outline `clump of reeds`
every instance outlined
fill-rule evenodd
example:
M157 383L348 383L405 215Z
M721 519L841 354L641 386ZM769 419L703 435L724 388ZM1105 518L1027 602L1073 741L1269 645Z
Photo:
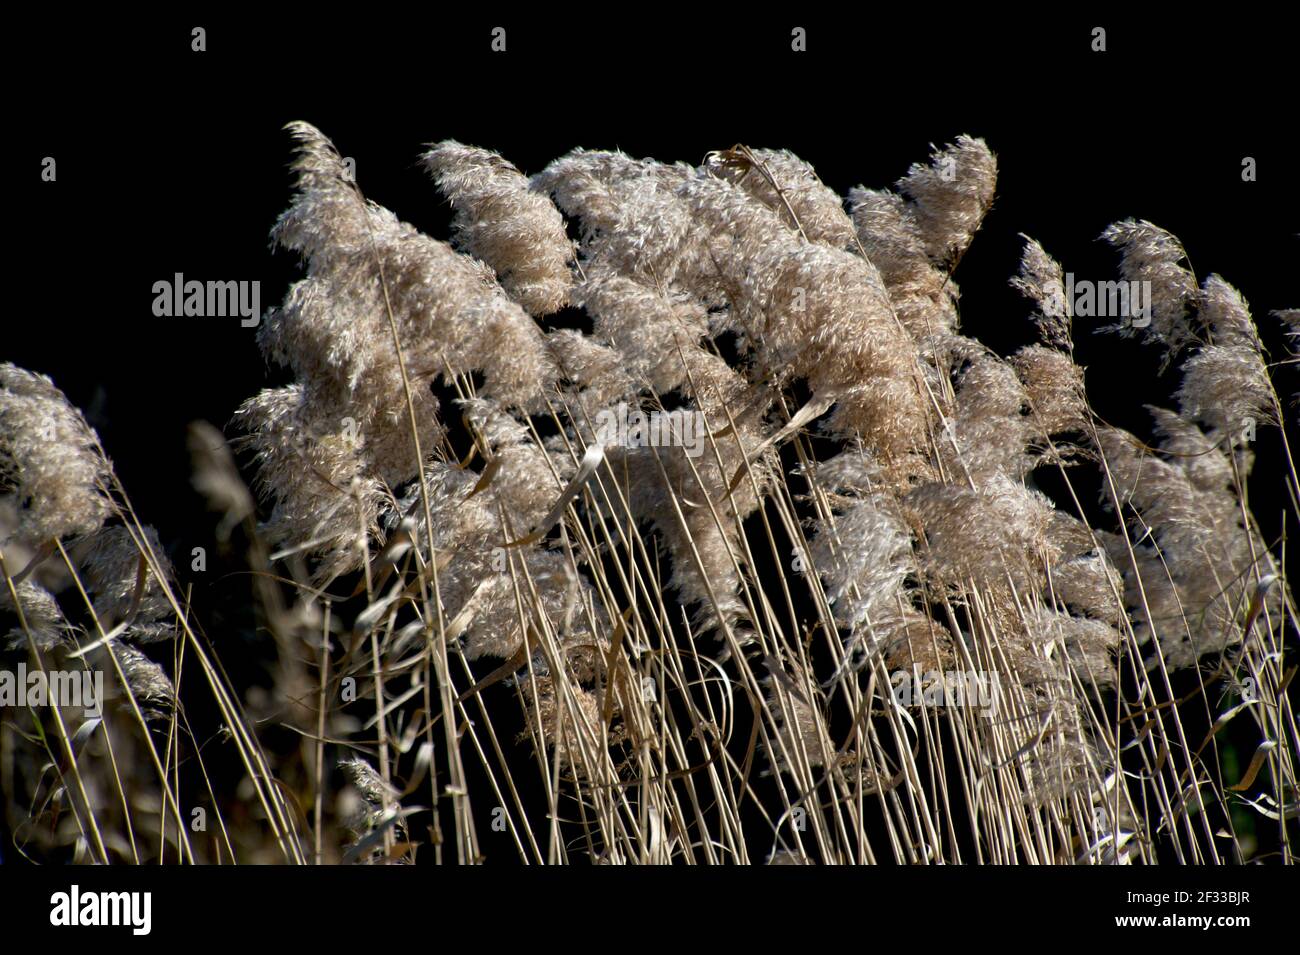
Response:
M297 193L273 237L303 259L304 274L259 329L260 348L294 380L251 397L234 415L230 448L211 425L193 429L196 484L219 514L218 539L245 541L272 687L232 684L151 529L139 523L95 434L50 381L11 366L0 367L1 547L10 646L48 664L106 666L117 675L122 705L83 723L57 709L26 714L32 735L0 734L14 842L36 859L406 862L412 859L720 863L1244 861L1266 829L1280 859L1292 861L1300 738L1288 693L1298 627L1281 544L1261 537L1245 492L1254 456L1242 428L1277 429L1287 421L1245 299L1217 274L1198 283L1176 238L1146 221L1110 227L1124 279L1152 283L1151 318L1141 336L1183 369L1173 408L1153 408L1154 444L1100 421L1089 406L1060 264L1030 239L1017 277L1040 341L1003 357L961 331L954 271L994 201L998 163L985 142L965 136L909 169L893 189L853 189L845 203L796 155L735 145L694 166L577 150L529 178L497 154L447 140L426 152L425 165L455 213L450 244L425 235L364 197L329 140L298 122ZM177 690L182 674L216 702L222 740L239 758L211 775ZM1248 765L1225 770L1214 736L1234 719L1258 739ZM658 415L658 440L611 440L610 412ZM1070 492L1058 500L1036 489L1033 471L1056 468ZM1074 495L1079 474L1102 488L1102 519ZM1293 506L1300 489L1288 446L1284 481ZM289 728L297 742L267 750L271 727ZM191 827L196 804L210 807L208 828ZM235 461L244 452L260 513ZM955 698L961 680L992 698Z

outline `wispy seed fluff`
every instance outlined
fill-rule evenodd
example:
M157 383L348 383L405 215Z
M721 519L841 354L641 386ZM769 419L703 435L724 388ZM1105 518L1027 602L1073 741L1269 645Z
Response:
M768 662L769 673L764 680L766 684L765 700L777 733L764 744L770 765L765 774L780 772L799 777L801 763L816 768L825 764L825 753L834 752L834 745L830 740L822 718L810 701L815 697L815 681L808 679L805 669L797 660L792 660L788 671L773 661Z
M899 615L901 607L911 606L903 587L906 576L914 570L911 532L885 485L880 469L863 454L848 451L808 468L836 513L834 520L818 520L810 545L812 565L820 575L837 623L855 633L863 627L879 628Z
M318 579L357 568L361 557L360 541L374 529L384 483L396 487L419 471L397 349L401 345L422 450L433 450L443 434L430 381L477 371L485 376L481 394L510 407L539 407L559 376L540 329L529 315L506 295L488 266L422 234L358 193L333 145L315 128L298 122L289 127L301 144L297 163L298 193L272 232L277 242L307 258L307 277L292 287L283 306L270 314L258 333L265 355L293 369L299 381L285 388L266 391L243 406L237 416L259 458L261 487L276 501L271 526L280 537L308 546L323 557Z
M531 405L554 378L536 322L506 296L489 267L399 221L391 212L361 198L332 144L307 123L290 126L301 145L297 163L298 193L275 227L273 237L283 246L307 258L307 278L294 286L282 308L274 311L260 329L260 342L268 356L297 371L314 404L317 398L344 405L364 424L388 412L403 392L387 310L391 306L410 374L420 383L442 375L483 371L485 394L513 404Z
M1274 402L1274 393L1262 355L1258 335L1246 303L1239 292L1217 275L1207 277L1201 293L1198 316L1212 337L1212 342L1202 347L1182 365L1183 381L1177 395L1183 415L1234 435L1253 424L1278 423Z
M546 196L530 189L528 180L510 162L489 151L446 139L425 154L423 162L456 211L452 227L456 246L492 266L506 291L534 316L545 316L564 306L572 279L568 263L575 254L560 213Z
M1180 350L1193 336L1186 317L1189 306L1196 299L1197 291L1194 275L1182 263L1186 258L1186 253L1177 237L1147 221L1136 221L1131 219L1110 225L1102 234L1102 238L1121 252L1120 272L1128 282L1150 282L1150 324L1141 329L1144 339L1159 342L1169 349L1171 355ZM1103 331L1116 331L1125 336L1134 335L1138 329L1127 322L1103 329Z
M983 487L987 481L999 475L1018 480L1033 466L1034 460L1026 450L1032 438L1033 420L1025 415L1028 397L1013 368L990 353L977 353L961 375L957 391L957 408L947 423L938 445L941 460L954 480Z
M1068 349L1071 344L1071 324L1070 303L1066 300L1064 272L1059 263L1049 255L1037 241L1028 238L1023 252L1018 275L1011 280L1010 284L1032 300L1038 307L1032 318L1038 328L1043 343L1053 348Z
M728 316L729 326L743 335L743 344L754 353L761 371L806 379L815 395L837 400L826 426L834 435L861 435L874 450L887 457L903 455L923 442L927 419L915 345L895 319L888 294L877 268L861 257L803 239L770 210L733 185L709 175L700 175L683 185L681 194L708 235L711 255L733 307Z
M550 628L564 642L591 645L603 639L592 636L584 606L590 602L590 585L565 554L536 544L517 547L502 546L529 533L550 508L575 470L573 463L528 441L525 429L491 403L482 399L463 402L466 423L479 434L493 462L491 481L479 488L481 474L438 461L429 462L424 473L434 532L433 545L440 559L439 590L449 620L460 620L466 657L472 661L485 657L509 659L523 646L525 628ZM421 501L418 485L411 487L385 521L391 538L398 527L398 515L416 513ZM429 544L425 520L413 520L408 523L426 552ZM518 593L525 594L522 618Z
M1040 434L1051 435L1084 429L1088 419L1083 370L1066 353L1039 345L1030 345L1019 350L1009 360L1023 386L1035 427Z
M316 578L321 581L360 567L364 556L360 542L376 532L383 493L382 483L367 474L367 463L358 446L359 440L344 421L321 414L307 402L301 383L266 390L243 404L234 419L245 435L241 444L252 449L257 467L256 488L275 502L265 528L271 541L290 541L322 556Z
M366 837L386 822L386 813L399 805L400 795L394 787L384 781L381 775L364 759L357 757L340 761L339 766L353 788L350 793L346 790L340 798L340 806L345 823L356 837L350 848L359 850ZM377 864L385 862L381 846L376 846L364 854L365 861ZM405 821L399 817L392 827L395 840L405 840ZM344 800L346 795L351 795L351 800Z
M25 649L28 645L28 633L38 649L43 652L50 650L66 641L70 629L56 600L46 589L28 577L15 585L16 603L7 585L0 582L0 609L14 613L16 618L21 610L21 620L2 638L7 649Z
M49 379L4 362L0 367L0 491L12 491L18 502L17 540L33 545L96 531L114 510L105 490L109 485L110 466L99 449L98 439L81 414Z
M604 749L600 739L602 722L601 704L597 697L583 687L567 682L564 692L569 702L559 697L553 676L523 676L518 681L526 706L528 729L519 735L521 739L534 734L550 749L562 768L583 777L590 776L595 772ZM587 754L594 754L596 765L592 764Z
M128 643L114 642L111 646L111 651L117 659L129 691L146 719L161 719L167 716L176 702L176 693L173 683L160 665Z
M1079 614L1117 624L1122 619L1123 579L1104 550L1093 549L1086 553L1076 555L1055 565L1051 571L1051 585L1057 599Z
M1199 447L1188 426L1173 429L1167 416L1163 425L1170 436L1161 446L1169 461L1151 455L1130 435L1113 427L1099 430L1099 444L1121 504L1131 506L1141 518L1129 521L1135 544L1131 558L1123 539L1109 535L1102 537L1113 563L1125 573L1126 592L1139 644L1157 637L1161 655L1170 669L1192 665L1202 656L1239 642L1242 636L1240 613L1260 579L1278 572L1274 560L1242 522L1237 494L1222 480L1228 463L1221 449L1201 439L1198 453L1185 458L1186 451ZM1279 600L1279 588L1272 588L1270 600ZM1207 464L1202 458L1220 458Z
M849 192L850 210L859 240L869 259L880 269L900 319L917 339L939 338L956 330L958 289L949 276L953 265L968 246L994 199L997 176L996 159L983 140L961 135L955 144L934 152L928 165L914 164L896 186L897 192L856 188Z
M923 485L906 496L905 503L924 530L923 565L936 584L959 587L971 579L979 585L1001 586L1008 580L1022 591L1035 585L1041 576L1048 529L1054 509L1049 499L1002 475L993 474L980 490L934 483Z
M1123 639L1122 634L1107 622L1058 612L1036 605L1028 609L1026 622L1031 640L1042 646L1052 643L1058 644L1065 653L1071 666L1085 685L1109 686L1114 684L1116 677L1115 655Z
M845 212L842 199L822 183L812 166L792 153L784 150L755 149L741 151L727 151L711 154L705 166L739 186L764 205L773 210L788 224L798 228L809 241L821 243L846 251L853 251L858 247L853 222Z
M532 188L552 196L562 212L580 223L583 269L590 274L590 266L599 266L653 287L666 288L672 284L688 284L703 292L709 272L696 259L700 246L690 238L693 225L689 208L677 199L677 189L694 174L685 164L669 165L652 160L636 160L618 152L577 150L553 162L532 179ZM684 282L679 281L679 271L689 272Z
M878 625L898 614L901 600L906 604L902 585L913 564L911 535L901 517L869 499L857 499L845 507L834 523L819 532L812 546L813 562L826 584L826 595L834 610L837 623L855 631L863 625Z
M100 531L76 551L86 584L94 596L93 606L101 626L106 629L130 619L127 636L140 642L168 639L175 634L175 626L167 622L172 609L164 589L128 528L118 525ZM160 570L170 579L172 571L155 530L145 525L143 541L160 563Z
M983 140L963 135L955 143L933 153L928 164L913 164L897 186L898 191L910 199L923 244L932 261L949 263L964 252L992 205L996 186L997 166L995 157Z
M753 460L752 451L759 441L754 430L738 421L739 431L710 445L698 458L691 459L681 447L644 447L610 449L607 464L616 476L631 475L628 503L636 518L651 521L660 533L672 560L671 586L678 589L684 603L700 603L696 621L702 626L716 626L720 620L734 621L748 614L737 594L741 580L737 565L743 565L743 549L739 544L740 525L761 503L748 476L752 475L761 490L767 486L769 472L762 462ZM751 456L752 472L729 494L731 479L743 466L742 446ZM683 411L665 416L668 427L679 428Z
M647 384L661 396L681 387L689 376L680 352L695 352L708 329L707 311L699 301L688 295L666 293L600 266L593 266L586 280L574 290L574 299L593 317L593 336L611 344L620 352L629 384L639 389Z
M1195 488L1202 491L1222 494L1234 485L1234 464L1224 452L1227 448L1218 444L1215 432L1207 433L1190 419L1167 409L1149 406L1147 410L1153 415L1155 435L1160 439L1159 447L1183 473Z
M904 198L891 192L854 188L850 193L852 215L860 241L869 258L879 269L888 289L899 319L914 337L920 339L951 333L957 328L956 285L929 259L913 214Z

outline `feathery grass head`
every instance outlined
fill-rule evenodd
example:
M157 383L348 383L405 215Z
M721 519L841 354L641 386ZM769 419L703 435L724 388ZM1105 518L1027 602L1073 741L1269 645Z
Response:
M447 140L430 149L422 160L456 211L452 230L458 247L493 267L506 291L534 316L549 315L565 305L572 278L568 264L575 253L566 235L563 217L548 198L531 189L528 180L513 165L495 153Z
M0 485L15 495L19 503L17 537L31 545L95 532L114 511L107 490L110 467L100 451L98 438L80 413L48 378L7 363L0 365Z
M1121 253L1120 272L1126 281L1150 283L1150 323L1141 329L1144 339L1162 344L1173 355L1180 351L1194 336L1186 314L1198 295L1195 277L1182 263L1186 260L1186 253L1181 244L1172 234L1148 221L1128 219L1111 225L1102 234L1102 238ZM1122 335L1135 334L1135 326L1126 324L1111 327Z

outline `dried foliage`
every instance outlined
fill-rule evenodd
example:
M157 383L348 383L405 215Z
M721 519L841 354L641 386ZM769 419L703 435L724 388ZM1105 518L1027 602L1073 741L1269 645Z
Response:
M1246 301L1217 274L1198 286L1176 237L1144 221L1107 229L1124 280L1151 283L1151 321L1142 334L1182 367L1174 409L1155 408L1152 445L1094 415L1075 356L1064 269L1033 239L1014 278L1040 340L1004 358L961 332L955 271L994 201L998 162L984 141L964 136L909 169L892 189L853 189L845 202L793 153L733 145L692 166L579 149L529 177L496 153L444 140L423 161L454 213L450 244L425 235L362 195L333 146L316 128L295 122L297 192L272 237L303 260L304 274L259 329L261 351L293 380L249 398L233 417L231 446L208 424L191 429L196 488L210 501L222 547L244 544L270 686L235 684L219 662L228 641L201 632L155 532L138 521L92 429L47 378L0 365L0 545L6 644L37 664L104 669L121 703L98 716L30 709L37 735L0 734L7 816L19 851L38 859L409 863L414 860L636 863L1243 862L1262 828L1292 861L1300 748L1288 683L1298 631L1281 548L1258 532L1246 492L1253 456L1243 431L1286 422ZM1254 725L1271 756L1244 779L1183 727L1194 708ZM228 757L210 772L178 687L211 697ZM197 791L214 812L201 838L189 823ZM1101 490L1101 511L1073 491L1083 473ZM1070 491L1049 497L1033 479L1050 469ZM583 314L580 329L548 322L563 307ZM239 474L241 453L262 509Z

